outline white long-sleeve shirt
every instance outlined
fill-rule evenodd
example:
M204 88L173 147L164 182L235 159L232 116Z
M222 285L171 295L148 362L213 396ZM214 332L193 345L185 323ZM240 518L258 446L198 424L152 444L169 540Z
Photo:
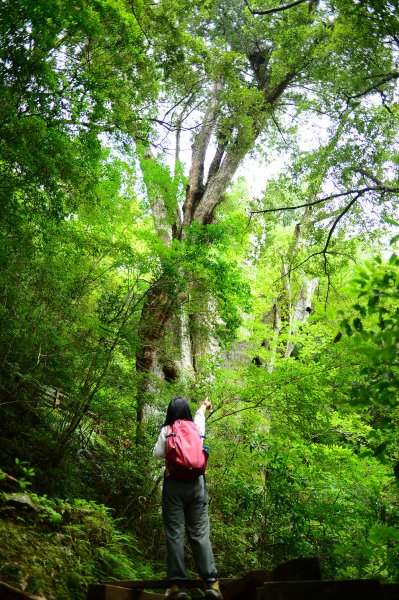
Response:
M162 459L166 459L167 437L168 426L164 426L161 430L156 443L153 449L153 453L156 458ZM205 415L201 410L197 410L197 411L194 417L194 422L198 428L201 436L205 438Z

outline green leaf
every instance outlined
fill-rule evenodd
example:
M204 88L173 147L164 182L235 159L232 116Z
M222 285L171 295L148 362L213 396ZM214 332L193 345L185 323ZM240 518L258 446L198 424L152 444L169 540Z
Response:
M355 318L353 321L353 325L356 330L356 331L360 332L363 330L363 326L362 322L360 318Z
M386 222L391 225L393 225L399 227L399 222L389 217L385 216L383 218L385 222Z

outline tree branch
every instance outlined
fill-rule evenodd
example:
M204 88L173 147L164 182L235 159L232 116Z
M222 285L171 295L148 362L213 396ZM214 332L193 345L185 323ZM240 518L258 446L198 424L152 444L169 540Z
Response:
M388 188L387 187L383 182L374 175L365 169L363 168L359 168L355 169L355 172L360 174L367 178L372 180L376 185L384 189Z
M189 91L186 95L181 98L171 107L166 111L163 117L162 121L165 121L167 116L171 113L180 105L184 103L184 107L187 107L195 96L197 92L202 88L199 84L195 90L195 87ZM181 112L184 112L184 108L183 111Z
M309 1L310 0L297 0L289 4L284 5L271 9L260 11L253 10L250 6L247 0L245 0L246 5L252 14L253 15L265 15L274 14L283 11L287 10L297 5L302 4Z
M189 174L189 183L186 194L184 209L183 221L184 225L189 225L199 199L203 192L204 184L203 180L204 176L204 165L206 153L208 148L215 125L220 101L219 94L223 87L223 82L219 80L214 83L214 87L212 97L202 125L196 137L193 145L192 162Z
M195 209L192 218L200 223L207 224L211 222L212 216L215 209L221 200L222 196L233 177L245 153L245 150L240 151L236 148L226 153L220 166L207 182L201 201Z
M216 174L220 167L225 151L227 145L227 141L221 141L218 145L213 159L210 165L207 178L207 182Z
M364 193L371 191L380 191L386 193L399 193L399 188L387 186L379 182L379 184L375 186L369 186L364 188L349 190L345 192L330 195L312 202L294 206L289 206L259 210L255 211L250 211L250 215L282 211L289 210L294 210L316 205L337 198L347 196L353 194L364 195ZM370 174L366 175L371 178L372 178ZM361 172L358 168L357 172ZM366 174L366 172L362 172L362 174ZM372 180L376 181L378 180L374 179Z
M267 104L272 105L280 98L291 82L295 77L297 75L297 71L293 72L289 72L283 80L274 87L267 95L266 100Z
M286 139L282 130L274 114L272 112L271 116L272 120L278 131L285 145L289 148L293 149L293 145L289 143Z
M353 205L363 194L359 193L353 198L351 200L341 213L338 216L333 223L328 234L327 238L326 243L322 252L324 256L325 266L325 272L327 275L326 266L326 255L329 244L333 233L335 229L339 222L343 217L350 209Z
M378 90L378 88L388 82L399 78L399 72L394 72L389 74L381 80L370 86L361 92L358 92L360 93L349 96L348 95L348 100L358 99L359 98L363 97L371 92L375 90Z
M277 283L279 281L283 278L289 276L291 272L295 270L307 262L313 257L323 255L324 259L324 271L328 278L329 275L327 271L327 254L334 254L328 251L328 247L333 233L336 227L341 219L350 209L357 200L364 194L358 193L348 204L340 213L334 222L328 234L326 242L324 248L320 251L311 254L305 259L299 263L290 268L280 277L273 283Z

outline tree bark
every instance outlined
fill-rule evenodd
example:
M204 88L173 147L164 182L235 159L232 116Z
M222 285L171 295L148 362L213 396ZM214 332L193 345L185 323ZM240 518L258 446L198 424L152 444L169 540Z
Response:
M170 322L175 310L175 302L169 290L169 283L168 279L165 275L152 288L147 296L141 315L138 330L139 345L136 355L136 371L139 377L137 397L137 422L141 423L144 416L144 409L147 395L150 390L150 379L160 341L163 337L166 325Z
M295 304L292 308L290 323L290 335L294 334L300 326L300 325L305 323L308 319L311 313L311 308L313 296L317 288L318 282L318 277L310 280L306 280L301 289ZM290 357L295 347L295 343L291 341L288 341L285 353L286 358Z
M166 214L166 208L162 208L162 194L151 202L156 230L167 245L171 244L172 234L184 243L187 230L194 221L202 225L210 224L214 218L214 213L244 156L253 147L267 117L267 110L273 107L296 76L291 71L276 85L271 89L267 89L264 79L257 84L264 93L264 101L263 112L255 111L252 122L252 134L248 134L248 128L244 131L240 125L240 115L237 115L237 122L231 132L231 136L228 140L226 132L219 130L219 120L222 101L221 96L224 84L220 77L215 81L203 121L192 146L192 159L182 217L178 213L169 233L165 232L163 221ZM172 300L167 274L165 274L161 283L152 289L143 306L138 333L139 342L136 360L136 370L139 377L139 385L137 399L137 413L138 429L143 418L146 397L150 387L150 379L154 366L157 349L167 326L175 314L176 304L183 300L176 289ZM211 149L212 138L218 141L205 181L205 160ZM193 345L187 332L183 328L182 333L187 335L184 342L186 351L192 351ZM195 365L195 357L191 357L191 365ZM187 318L186 325L191 320Z

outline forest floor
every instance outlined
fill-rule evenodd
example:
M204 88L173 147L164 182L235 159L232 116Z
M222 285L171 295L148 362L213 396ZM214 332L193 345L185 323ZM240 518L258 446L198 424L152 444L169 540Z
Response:
M67 501L24 493L17 494L3 494L0 500L0 580L44 600L83 600L86 596L88 584L106 579L137 579L154 576L148 567L144 567L140 562L135 540L128 535L117 530L108 510L103 506L81 500Z

